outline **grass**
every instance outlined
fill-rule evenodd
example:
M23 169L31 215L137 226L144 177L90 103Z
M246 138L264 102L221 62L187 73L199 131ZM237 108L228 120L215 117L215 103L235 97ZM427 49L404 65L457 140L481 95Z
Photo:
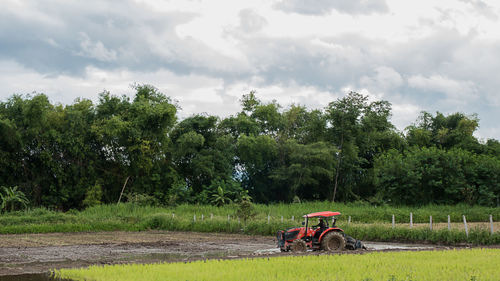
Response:
M498 269L500 265L500 249L468 249L464 250L405 252L382 252L362 254L338 255L291 256L272 258L261 258L230 260L209 260L186 263L140 264L101 266L92 266L86 269L62 269L55 271L55 276L61 278L69 278L75 280L100 280L104 281L121 280L125 281L146 280L294 280L432 280L499 280Z
M342 212L337 224L345 229L346 233L358 239L377 241L423 241L452 244L462 243L483 244L500 244L499 232L490 235L486 229L472 228L468 237L463 230L437 230L431 231L427 228L417 228L397 227L393 229L390 224L393 213L397 223L408 224L410 211L413 213L414 223L427 223L431 214L435 223L446 222L448 213L452 222L462 222L462 215L466 215L468 222L488 221L490 213L496 219L500 218L500 208L472 207L464 205L450 206L426 206L421 208L401 207L375 207L363 204L347 204L324 202L311 202L298 204L287 204L255 205L257 216L245 226L234 216L237 207L233 205L218 208L206 205L182 205L168 208L160 207L140 206L132 204L104 205L89 208L82 211L57 212L41 208L26 211L1 214L0 219L0 234L25 233L75 232L125 230L130 231L138 231L152 229L190 231L241 233L267 235L274 235L277 230L299 225L303 214L325 210L336 210ZM348 224L347 220L350 215L352 223Z

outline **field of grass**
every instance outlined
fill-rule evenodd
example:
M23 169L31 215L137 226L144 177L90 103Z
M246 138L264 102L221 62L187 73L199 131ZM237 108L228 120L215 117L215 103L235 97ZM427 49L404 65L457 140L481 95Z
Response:
M472 207L464 205L452 206L428 206L420 208L400 207L377 207L361 204L347 204L323 202L310 202L312 203L290 204L255 205L257 216L245 225L235 215L237 206L232 205L219 208L205 205L181 205L169 208L159 207L139 206L131 204L109 205L96 206L82 211L56 212L41 208L22 212L5 213L0 216L0 233L36 233L59 232L106 231L118 230L137 231L153 229L209 232L245 233L249 234L274 235L277 230L299 225L303 214L325 210L336 210L342 212L337 224L350 235L359 239L385 241L426 241L453 244L459 243L490 244L500 244L500 232L490 235L486 229L471 229L468 238L463 230L431 230L424 228L409 229L401 226L393 229L390 224L393 213L397 223L409 224L409 212L413 212L413 223L427 223L431 214L435 223L447 222L447 215L450 215L452 222L462 222L462 215L466 215L468 222L487 222L490 214L496 219L500 218L500 208ZM350 215L351 223L346 222Z
M499 280L500 250L496 249L470 249L464 250L405 252L382 252L362 254L309 256L294 256L270 258L260 258L233 260L209 260L186 263L141 264L102 266L92 266L86 269L62 269L55 272L56 277L90 281L95 280L109 281L114 280L132 281L139 280L308 280L458 280Z

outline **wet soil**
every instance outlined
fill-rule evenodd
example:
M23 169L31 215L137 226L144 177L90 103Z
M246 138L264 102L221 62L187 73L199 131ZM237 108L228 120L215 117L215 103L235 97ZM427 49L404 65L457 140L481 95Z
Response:
M281 253L276 247L276 243L273 236L253 236L232 234L158 231L145 231L143 232L109 232L87 233L64 233L0 235L0 280L29 280L27 274L46 273L53 269L64 268L84 267L97 264L148 263L198 260L203 259L227 259L247 257L290 255L294 253ZM371 242L364 242L369 251L391 251L441 249L450 249L444 246ZM11 279L18 274L23 274L24 279ZM343 253L360 253L360 251L344 251ZM321 252L308 252L307 254L325 254Z
M10 275L47 272L53 268L83 267L95 264L146 263L192 260L208 258L226 258L259 255L258 250L274 248L275 243L272 237L206 233L154 231L144 232L116 232L82 233L23 234L19 235L0 235L0 275Z

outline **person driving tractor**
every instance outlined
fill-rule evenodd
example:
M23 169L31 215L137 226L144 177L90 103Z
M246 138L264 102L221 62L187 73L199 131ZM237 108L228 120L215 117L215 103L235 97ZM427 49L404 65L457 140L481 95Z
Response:
M326 224L323 218L319 218L319 223L316 225L312 226L313 228L318 227L321 229L322 229L326 228Z

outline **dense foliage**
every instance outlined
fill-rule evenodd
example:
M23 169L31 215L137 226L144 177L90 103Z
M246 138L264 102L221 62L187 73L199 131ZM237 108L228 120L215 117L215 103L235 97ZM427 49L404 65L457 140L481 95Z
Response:
M65 210L127 200L147 204L173 205L183 203L195 203L221 205L251 197L256 203L287 202L304 200L367 201L376 204L401 204L462 203L498 206L500 198L500 143L496 140L479 141L472 135L480 123L477 117L456 113L447 116L423 112L417 121L402 132L398 132L390 121L391 105L386 101L369 101L367 97L353 92L332 102L324 109L309 109L295 104L283 109L277 102L262 103L253 92L242 96L242 111L226 118L199 114L178 121L176 104L152 86L138 85L134 98L112 96L109 92L102 93L97 104L81 98L69 105L52 104L44 94L15 95L0 104L0 186L15 187L26 196L31 206L43 206Z
M500 266L500 249L464 249L462 250L434 251L378 252L362 254L340 255L313 255L264 258L214 260L202 260L190 262L151 264L137 264L102 266L93 266L83 269L61 269L54 272L55 277L77 280L228 280L385 280L498 280L498 266Z

